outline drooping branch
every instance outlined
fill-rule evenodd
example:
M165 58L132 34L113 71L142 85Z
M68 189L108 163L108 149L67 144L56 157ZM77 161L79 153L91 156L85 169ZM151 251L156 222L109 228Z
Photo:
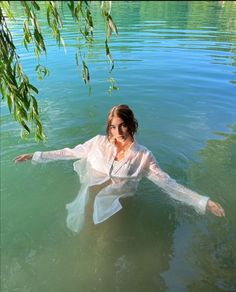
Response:
M2 96L2 100L6 101L10 112L15 120L23 127L22 137L27 136L30 132L34 132L36 140L43 140L44 136L39 116L37 100L35 96L39 91L34 85L30 83L28 76L24 73L16 47L6 20L8 18L14 20L14 16L11 10L11 1L0 1L0 72L1 76L0 81L0 91ZM35 69L39 80L48 75L48 69L40 64L40 56L47 53L46 47L37 14L40 10L42 4L38 1L20 1L24 13L25 19L23 26L23 43L27 51L30 44L33 46L37 62ZM90 43L94 41L94 22L91 7L91 1L66 1L69 10L74 21L78 26L78 38L84 40L86 44ZM46 2L46 15L47 23L58 46L63 46L66 52L66 45L61 35L61 31L63 28L63 18L59 8L60 2L54 1L44 1L43 6ZM109 45L109 40L112 32L118 33L117 28L111 17L111 5L112 1L100 1L101 13L105 20L105 51L111 65L110 73L114 67L114 62L111 55ZM79 45L75 53L76 64L81 63L81 69L82 79L86 85L90 83L90 76L89 69L81 52L81 45Z

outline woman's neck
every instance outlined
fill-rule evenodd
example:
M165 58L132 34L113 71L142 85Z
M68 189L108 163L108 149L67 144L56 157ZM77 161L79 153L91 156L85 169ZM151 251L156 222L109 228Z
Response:
M115 160L117 160L118 161L123 159L125 155L125 154L130 148L133 142L133 141L132 137L128 137L123 143L120 141L115 140L116 154Z
M126 140L122 141L119 141L115 140L115 145L120 148L123 148L133 143L133 140L131 136L129 136Z

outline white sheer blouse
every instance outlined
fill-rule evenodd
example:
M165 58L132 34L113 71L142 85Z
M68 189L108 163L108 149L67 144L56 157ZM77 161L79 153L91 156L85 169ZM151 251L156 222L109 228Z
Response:
M95 224L102 222L110 217L122 208L119 198L134 195L140 180L144 176L156 184L173 198L194 207L197 212L204 214L206 209L206 205L209 198L192 191L179 184L167 174L160 169L152 153L145 147L134 141L129 150L125 152L125 157L119 161L115 161L116 151L115 145L109 141L106 136L98 135L83 144L79 144L74 149L66 148L60 150L44 152L35 152L32 159L32 163L40 163L62 159L75 159L74 166L74 170L78 173L81 183L81 187L77 196L74 201L66 205L68 213L67 220L67 224L68 228L75 232L79 232L83 226L85 207L88 201L89 189L92 186L101 185L109 181L111 183L105 184L95 196L94 203L93 220Z

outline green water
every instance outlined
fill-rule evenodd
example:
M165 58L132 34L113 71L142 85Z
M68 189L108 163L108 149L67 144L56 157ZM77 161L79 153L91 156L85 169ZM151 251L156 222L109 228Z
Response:
M98 24L95 28L95 49L87 56L91 74L92 95L88 96L88 89L83 85L75 63L76 28L65 11L65 23L63 35L67 44L67 54L56 47L42 20L42 29L47 33L48 55L41 60L50 69L50 76L43 81L38 81L32 70L35 64L32 51L28 53L20 46L21 38L20 28L23 19L19 5L15 4L19 17L16 23L11 23L25 69L39 89L39 102L41 117L47 138L46 144L36 144L33 139L22 141L19 137L19 127L10 118L4 104L1 104L1 290L6 292L21 291L44 292L136 291L140 292L163 291L235 291L236 287L236 133L235 55L236 27L236 3L229 1L169 1L161 2L130 1L113 3L113 17L119 29L119 37L112 36L111 49L116 64L112 76L120 90L108 94L109 65L105 58L103 39L103 23L98 11L96 17ZM72 234L65 225L66 212L65 205L74 199L80 186L77 175L73 172L72 161L62 161L34 166L30 162L15 165L12 161L15 156L22 153L71 147L85 141L98 133L105 133L106 112L115 104L128 103L135 113L140 125L136 139L154 153L161 167L179 182L221 203L227 213L225 218L217 218L209 214L202 217L189 207L173 201L148 180L142 181L135 197L122 201L123 209L104 223L95 226L91 221L91 214L87 214L86 224L79 235Z

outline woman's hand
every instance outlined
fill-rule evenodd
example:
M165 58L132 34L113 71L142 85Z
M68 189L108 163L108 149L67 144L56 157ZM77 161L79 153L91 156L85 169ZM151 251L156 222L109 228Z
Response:
M22 162L27 160L31 160L33 156L33 154L24 154L17 156L14 160L15 164L16 163Z
M206 208L213 214L216 216L220 217L224 217L225 215L224 209L222 208L220 204L213 201L212 200L208 200Z

